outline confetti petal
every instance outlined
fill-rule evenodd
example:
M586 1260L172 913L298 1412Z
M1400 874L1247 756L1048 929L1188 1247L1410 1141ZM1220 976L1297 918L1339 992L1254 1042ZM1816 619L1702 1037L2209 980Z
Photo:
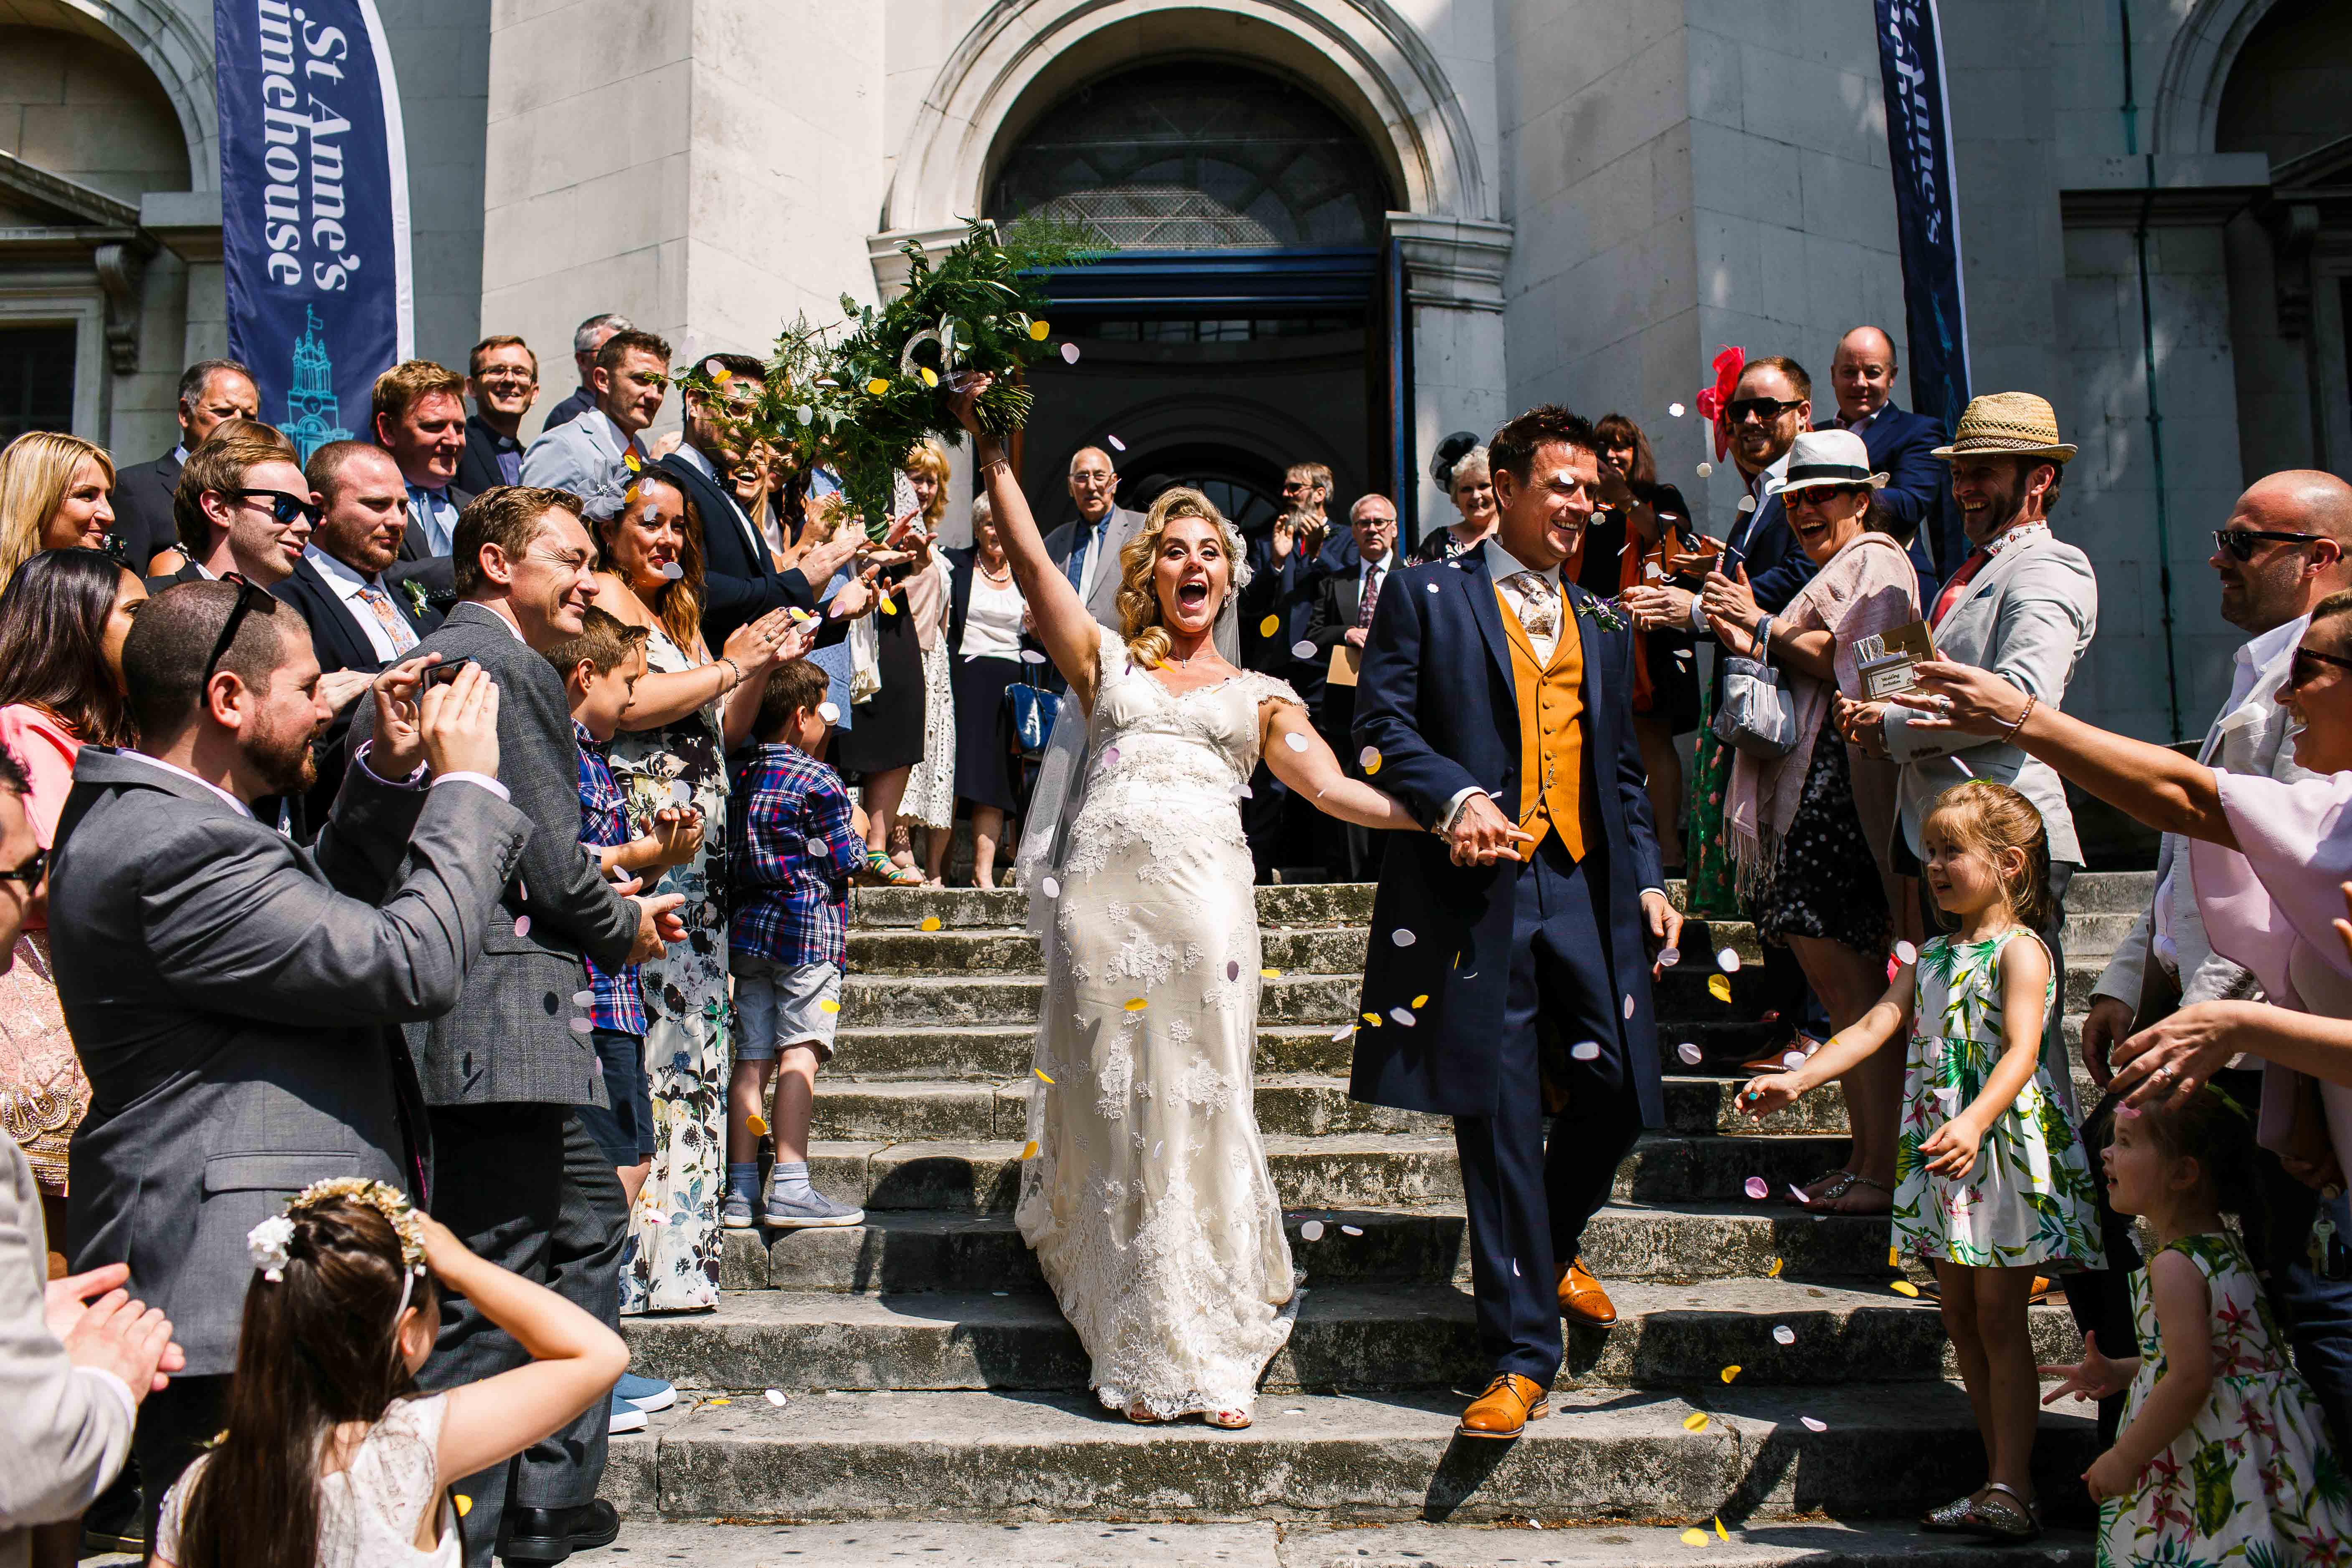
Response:
M1654 962L1662 968L1671 968L1676 966L1682 959L1678 947L1670 946L1660 950Z
M1276 969L1268 967L1260 969L1261 977L1266 979L1281 979L1283 972Z
M1918 1288L1908 1279L1899 1279L1890 1283L1890 1289L1897 1294L1909 1298L1916 1299L1920 1293Z
M1894 955L1901 963L1909 964L1916 963L1917 956L1917 950L1914 944L1907 941L1900 941L1895 945Z
M1057 879L1049 876L1041 879L1041 889L1049 900L1058 899L1062 889Z
M831 998L824 998L819 1003L820 1010L828 1014L838 1014L841 1010L841 1005L837 1000Z
M1021 1157L1024 1161L1035 1158L1039 1154L1040 1144L1033 1139L1024 1145Z
M1685 416L1685 405L1679 402L1670 403L1668 409L1670 416L1677 418Z
M1125 1010L1131 1013L1139 1012L1147 1008L1149 1003L1143 998L1138 997L1128 1000L1124 1005Z
M1241 970L1238 961L1229 961L1226 969L1228 981L1238 981Z
M928 366L919 367L919 374L926 387L937 387L940 379L936 372Z
M1804 1189L1794 1184L1790 1184L1788 1189L1792 1200L1801 1205L1809 1205L1811 1201Z
M890 385L886 378L877 377L870 380L866 384L866 389L870 395L878 396L887 395Z
M1361 1227L1351 1225L1342 1225L1340 1228L1343 1234L1352 1237L1361 1237L1364 1233Z
M1293 731L1285 733L1285 743L1295 752L1303 753L1307 748L1307 742L1304 735Z
M1807 1058L1804 1052L1791 1049L1781 1057L1781 1067L1791 1071L1802 1067Z
M1705 1413L1696 1412L1685 1418L1683 1425L1685 1430L1696 1432L1705 1430L1708 1424L1708 1417Z
M1121 753L1117 746L1106 747L1103 756L1103 762L1106 766L1116 764Z
M1108 444L1114 451L1122 452L1127 449L1126 445L1121 439L1115 435L1106 437Z
M1738 503L1735 510L1741 513L1750 513L1756 509L1756 503L1753 498L1749 496L1742 496Z
M1300 1233L1303 1239L1310 1242L1321 1240L1326 1227L1320 1220L1308 1220L1301 1226Z
M1416 1022L1414 1015L1406 1008L1400 1006L1391 1010L1390 1016L1402 1026L1410 1027L1414 1026Z
M1050 1086L1054 1085L1055 1080L1043 1070L1033 1067L1033 1071L1037 1079Z
M1359 753L1359 763L1363 772L1368 775L1377 773L1381 763L1381 754L1375 747L1366 746Z
M1827 1431L1827 1424L1807 1415L1800 1418L1801 1423L1808 1430L1818 1433Z
M575 1005L585 1007L593 1006L595 999L593 990L583 990L573 993L572 1000Z
M1718 1539L1727 1542L1729 1539L1728 1535L1719 1518L1716 1517L1713 1521L1715 1531Z
M730 1397L719 1396L709 1399L704 1403L709 1406L714 1407L730 1405L732 1402Z
M1597 1059L1601 1054L1601 1047L1597 1041L1586 1040L1574 1045L1569 1053L1573 1059L1586 1061Z
M1769 1194L1769 1184L1760 1176L1751 1175L1745 1180L1743 1186L1747 1195L1753 1200L1762 1200Z
M805 841L803 847L806 853L813 857L824 857L829 854L829 847L824 840L813 837Z
M1332 1034L1331 1038L1334 1042L1345 1042L1355 1031L1356 1026L1350 1024L1342 1026Z
M1291 651L1294 657L1300 659L1312 659L1318 650L1312 641L1302 639L1292 646Z
M1795 1338L1795 1331L1788 1324L1778 1324L1771 1330L1771 1336L1776 1342L1784 1346L1792 1344Z
M468 1515L473 1505L473 1499L467 1494L452 1494L452 1502L457 1513L461 1519Z
M1029 335L1033 341L1043 342L1050 335L1050 324L1045 319L1033 320L1029 327Z
M1391 940L1395 946L1402 948L1412 947L1417 939L1414 932L1410 930L1399 928L1391 933Z
M1623 1019L1630 1021L1634 1016L1636 1005L1635 1001L1629 993L1623 998L1622 1011Z
M1684 1042L1677 1047L1677 1055L1683 1062L1688 1065L1697 1065L1703 1060L1703 1052L1695 1043Z
M821 721L830 725L838 724L841 715L839 707L828 700L818 706L817 714Z
M1441 592L1438 585L1435 582L1432 582L1427 584L1427 592L1433 595Z
M941 921L938 916L928 916L920 922L919 929L926 932L933 932L941 929Z
M1887 1256L1887 1267L1892 1268L1900 1268L1900 1262L1899 1251L1894 1247L1890 1245Z
M1033 665L1044 665L1046 661L1045 656L1036 649L1024 649L1020 656L1023 662Z
M1694 1547L1704 1547L1707 1545L1708 1539L1705 1532L1696 1528L1689 1528L1681 1532L1680 1539L1684 1544ZM1696 1417L1700 1420L1704 1421L1704 1417Z
M1075 364L1080 357L1080 351L1075 342L1066 341L1062 345L1060 354L1066 363Z
M763 1118L755 1112L746 1117L746 1129L755 1137L766 1134L769 1131L769 1125Z
M1702 461L1696 465L1696 476L1702 479L1710 477L1713 471L1713 467L1711 463Z
M677 581L682 579L685 574L684 569L680 563L674 561L663 563L659 573L663 578L669 581Z
M1742 1370L1740 1365L1734 1363L1723 1367L1719 1374L1721 1381L1727 1385L1735 1381Z
M1737 973L1741 967L1741 959L1736 949L1727 945L1719 950L1717 955L1718 966L1724 973Z
M765 1397L772 1405L782 1408L789 1404L789 1397L777 1389L770 1388L765 1391Z
M1771 1259L1766 1269L1766 1277L1770 1278L1776 1278L1780 1276L1784 1267L1784 1259L1777 1257Z
M514 927L516 937L524 938L528 936L530 929L531 921L528 914L517 918Z
M593 1033L593 1025L591 1019L584 1017L575 1017L568 1020L567 1026L575 1034L585 1036Z
M1377 1027L1381 1022L1380 1017L1375 1014L1368 1012L1361 1015L1365 1023Z
M1424 994L1415 997L1411 1005L1415 1010L1425 1006L1429 999L1428 994Z
M1731 989L1727 976L1718 973L1708 977L1707 987L1709 994L1721 1003L1729 1004L1732 999Z
M1262 637L1270 637L1276 635L1281 628L1281 620L1279 615L1268 615L1260 622L1259 630Z

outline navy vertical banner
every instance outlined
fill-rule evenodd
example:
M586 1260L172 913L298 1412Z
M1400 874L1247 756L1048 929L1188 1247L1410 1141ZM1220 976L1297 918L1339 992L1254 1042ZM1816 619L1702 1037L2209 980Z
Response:
M1956 184L1939 28L1935 0L1874 0L1889 149L1892 163L1904 279L1912 396L1917 410L1940 417L1949 433L1969 400L1970 382Z
M214 0L225 263L230 354L253 369L261 395L261 416L292 437L303 456L328 441L365 434L374 377L413 353L413 302L404 141L392 60L373 0Z

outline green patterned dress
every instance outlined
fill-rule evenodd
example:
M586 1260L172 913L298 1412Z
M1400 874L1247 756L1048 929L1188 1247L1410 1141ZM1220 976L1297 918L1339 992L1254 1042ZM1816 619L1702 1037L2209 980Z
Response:
M2240 1239L2227 1232L2182 1237L2166 1247L2190 1258L2208 1281L2215 1379L2205 1405L2189 1428L2139 1474L2137 1491L2102 1505L2097 1568L2243 1564L2250 1568L2352 1565L2352 1492L2312 1390L2290 1363L2284 1341ZM2147 1269L2131 1274L2131 1296L2142 1361L2126 1395L2124 1421L2134 1418L2166 1368Z
M1906 1066L1893 1212L1893 1245L1900 1252L1975 1267L2037 1267L2046 1270L2105 1268L2092 1180L2084 1151L2055 1088L2053 1074L2065 1069L2045 1057L2007 1110L1990 1126L1972 1171L1961 1181L1929 1173L1919 1152L1921 1143L1975 1100L2005 1051L2000 962L2004 944L2015 939L2040 944L2031 932L2014 930L1971 943L1943 935L1928 942L1916 961L1917 996ZM2044 1006L2055 1003L2057 977L2053 974Z

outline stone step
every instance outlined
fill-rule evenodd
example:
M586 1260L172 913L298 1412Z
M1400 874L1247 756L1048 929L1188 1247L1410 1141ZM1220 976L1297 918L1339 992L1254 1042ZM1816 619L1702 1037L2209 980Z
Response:
M713 1315L637 1318L625 1324L635 1370L699 1393L990 1389L1085 1390L1089 1364L1077 1336L1048 1294L1003 1292L873 1296L756 1290L726 1295ZM1737 1384L1877 1384L1958 1375L1935 1304L1877 1290L1764 1279L1709 1282L1706 1287L1621 1282L1612 1293L1621 1321L1610 1331L1572 1328L1559 1387L1600 1385L1656 1389L1721 1386L1724 1368L1736 1367ZM1483 1370L1472 1295L1458 1286L1321 1285L1310 1277L1289 1342L1267 1366L1261 1391L1445 1388L1476 1383ZM2036 1354L2045 1363L2074 1355L2080 1342L2063 1306L2035 1308Z
M1014 1226L1009 1207L880 1208L869 1197L864 1226L775 1232L761 1229L724 1232L720 1279L725 1289L890 1294L932 1291L1043 1290L1042 1274ZM1605 1280L1716 1280L1768 1276L1817 1281L1877 1280L1892 1277L1885 1217L1806 1214L1776 1198L1758 1202L1742 1199L1665 1205L1616 1201L1597 1213L1588 1227L1582 1250L1591 1268ZM1301 1206L1285 1212L1295 1262L1316 1282L1373 1284L1467 1283L1465 1217L1457 1201L1385 1205ZM837 1196L854 1190L850 1183L835 1180L820 1145L814 1175L818 1186ZM1305 1237L1309 1223L1320 1227L1316 1240Z
M1514 1519L1494 1525L1422 1522L1401 1526L1359 1527L1272 1521L1207 1524L1033 1523L875 1521L767 1524L724 1521L643 1521L632 1516L618 1546L634 1563L692 1564L698 1568L866 1568L901 1562L937 1568L1689 1568L1692 1549L1676 1527L1580 1525ZM1726 1541L1708 1536L1708 1568L1983 1568L1985 1548L1960 1537L1930 1535L1907 1523L1817 1520L1739 1526L1727 1520ZM2095 1552L2087 1533L2052 1531L2031 1548L2008 1548L1999 1559L2004 1568L2090 1568Z
M1554 1394L1551 1413L1515 1443L1467 1444L1454 1436L1463 1399L1450 1392L1272 1395L1259 1402L1254 1427L1223 1433L1197 1423L1134 1425L1080 1393L879 1393L792 1397L784 1409L755 1396L655 1415L651 1431L614 1439L604 1491L633 1519L777 1516L803 1521L1290 1520L1318 1522L1499 1520L1685 1521L1782 1520L1816 1513L1901 1519L1981 1483L1982 1448L1964 1394L1954 1385L1924 1383L1864 1389L1720 1386L1688 1397L1599 1388ZM2078 1497L2076 1479L2097 1451L2095 1424L2082 1416L2044 1413L2032 1456L2037 1492Z

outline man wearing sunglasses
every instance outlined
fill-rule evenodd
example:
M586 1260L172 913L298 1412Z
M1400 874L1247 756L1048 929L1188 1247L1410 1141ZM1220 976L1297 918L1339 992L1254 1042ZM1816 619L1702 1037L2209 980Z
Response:
M319 517L309 485L289 447L255 436L224 435L197 447L183 468L174 499L175 521L189 563L175 574L149 580L151 593L182 583L218 579L234 571L265 589L286 580L301 558Z
M136 1289L172 1317L187 1354L186 1374L147 1401L134 1440L146 1489L149 1526L170 1483L219 1428L251 1265L244 1236L308 1183L333 1175L378 1179L431 1202L428 1121L401 1026L434 1017L455 1005L501 916L499 902L533 827L499 784L499 689L478 670L428 689L414 658L376 677L371 744L350 773L315 852L255 819L254 801L301 790L312 774L312 741L329 717L308 632L295 612L250 582L180 584L147 602L125 641L122 664L140 749L84 747L57 832L50 928L58 992L95 1097L72 1148L69 1255L77 1270L127 1263Z

